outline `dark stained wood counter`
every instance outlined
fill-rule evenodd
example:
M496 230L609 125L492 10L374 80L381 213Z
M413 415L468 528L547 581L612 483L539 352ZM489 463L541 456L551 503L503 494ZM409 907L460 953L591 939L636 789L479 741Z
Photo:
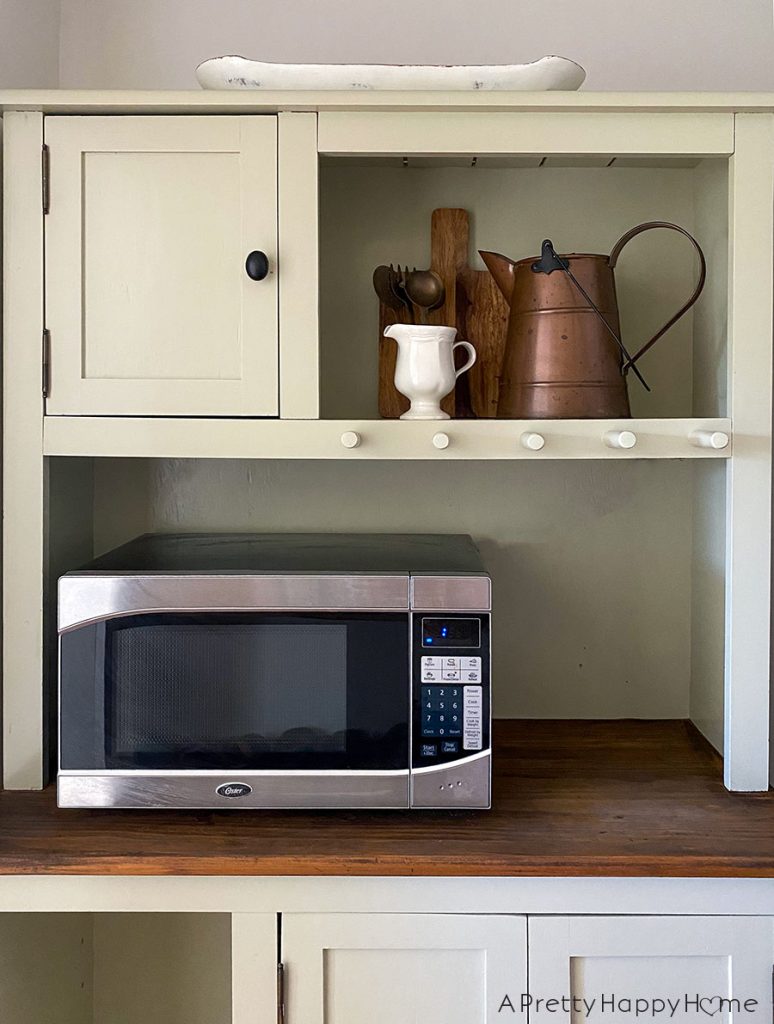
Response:
M73 811L56 809L54 787L40 793L0 793L0 873L262 875L600 876L774 876L774 794L730 794L723 788L721 760L689 724L681 722L607 722L503 721L496 723L494 806L490 812L274 812Z

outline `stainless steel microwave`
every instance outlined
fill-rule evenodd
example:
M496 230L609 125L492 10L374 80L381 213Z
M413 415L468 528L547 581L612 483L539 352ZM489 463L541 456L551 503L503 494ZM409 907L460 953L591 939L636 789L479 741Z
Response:
M140 537L59 580L59 748L58 799L60 807L219 808L484 808L490 807L490 580L470 537L438 535L150 535Z

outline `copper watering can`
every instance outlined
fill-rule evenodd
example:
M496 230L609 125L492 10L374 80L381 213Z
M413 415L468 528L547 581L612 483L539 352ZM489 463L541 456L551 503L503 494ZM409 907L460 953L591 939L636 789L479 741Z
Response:
M706 260L698 243L684 228L668 222L656 221L638 225L624 234L614 246L609 256L592 254L558 255L549 239L543 242L541 259L532 257L516 262L495 252L479 251L482 258L510 306L510 313L497 414L500 418L630 418L627 375L631 369L646 389L650 390L635 363L691 308L701 294L706 276ZM636 235L654 228L665 228L679 232L690 240L699 256L700 270L697 284L689 300L633 356L628 352L621 338L614 272L621 250Z

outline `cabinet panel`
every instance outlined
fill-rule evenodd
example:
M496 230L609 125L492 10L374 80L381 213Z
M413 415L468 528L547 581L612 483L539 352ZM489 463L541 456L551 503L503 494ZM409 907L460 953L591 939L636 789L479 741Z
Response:
M97 1024L92 1011L93 996L92 953L92 924L90 915L83 913L47 915L20 912L0 914L0 1020L9 1024Z
M774 927L770 918L684 917L536 917L529 921L529 1016L531 1024L562 1021L621 1024L634 1019L667 1020L682 1024L704 1020L763 1022L771 1020L771 977ZM549 1000L566 1000L559 1006Z
M392 155L466 154L485 155L548 155L635 156L666 154L670 156L730 154L734 151L733 115L726 113L661 113L656 117L647 113L588 112L581 118L572 112L416 112L322 111L319 116L318 149L323 154Z
M185 913L168 914L128 913L106 913L93 916L93 1023L100 1024L232 1024L231 961L231 923L229 915Z
M47 412L57 414L275 415L278 411L277 236L277 124L274 116L205 117L55 117L46 119L45 134L50 153L51 181L50 212L46 219L46 323L51 333L51 376ZM262 281L251 280L244 269L246 255L257 248L269 256L269 275Z
M287 1024L412 1024L480 1024L497 1019L498 1010L506 991L524 992L526 978L526 927L524 918L441 915L295 914L283 916L282 953L287 973Z

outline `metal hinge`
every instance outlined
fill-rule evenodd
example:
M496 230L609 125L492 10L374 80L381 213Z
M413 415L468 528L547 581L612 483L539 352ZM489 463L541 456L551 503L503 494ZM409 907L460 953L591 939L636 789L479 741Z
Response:
M44 215L48 214L50 209L50 155L48 145L44 143L42 147L42 210Z
M41 382L42 394L44 398L48 397L49 387L50 365L50 331L45 327L42 332L42 378Z
M284 1024L285 1020L285 969L284 964L280 962L277 966L277 1024Z

